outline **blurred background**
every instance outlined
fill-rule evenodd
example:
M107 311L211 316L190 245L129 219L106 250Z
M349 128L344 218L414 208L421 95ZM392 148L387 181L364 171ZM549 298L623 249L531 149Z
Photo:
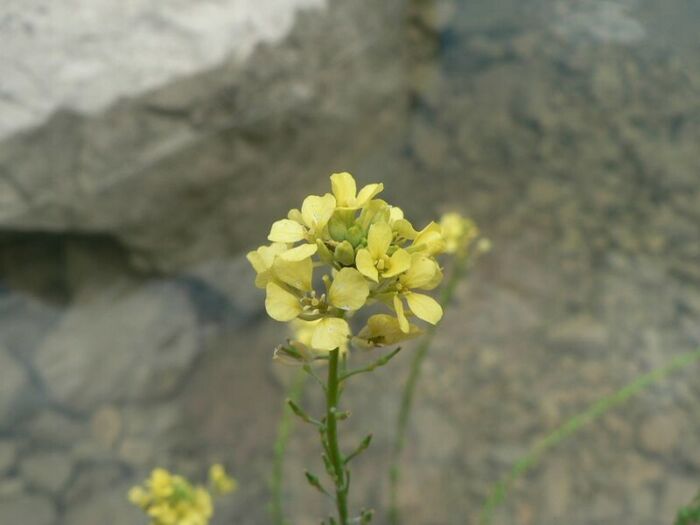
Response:
M28 525L135 525L146 521L125 499L126 490L158 464L200 479L212 461L224 462L240 482L239 492L223 501L214 524L266 525L273 440L291 370L272 363L272 349L287 335L283 326L268 319L244 253L265 241L269 225L308 194L328 192L330 172L351 170L361 183L385 182L384 196L420 225L451 209L473 216L494 246L457 291L426 364L405 450L400 502L406 525L473 524L491 486L541 437L596 400L700 343L700 3L694 0L324 0L90 1L4 0L0 5L0 523ZM670 524L679 506L689 502L700 486L700 375L696 365L653 387L558 447L517 484L495 523L525 525ZM349 441L375 431L373 446L355 467L352 504L372 504L384 524L389 443L411 347L388 367L356 381L346 400L355 415L346 426ZM316 432L300 426L293 431L286 466L285 502L293 525L314 524L329 508L303 481L303 467L318 465ZM318 392L309 387L304 403L319 407Z

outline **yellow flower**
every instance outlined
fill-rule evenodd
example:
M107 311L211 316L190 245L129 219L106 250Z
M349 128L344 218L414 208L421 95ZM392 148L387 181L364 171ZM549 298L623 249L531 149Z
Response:
M293 337L288 346L283 345L277 348L275 352L275 358L283 363L293 365L299 365L312 360L317 355L328 351L312 347L312 340L323 319L307 321L299 319L295 319L290 324L292 329ZM348 340L346 336L338 346L341 354L347 353L348 349ZM287 350L288 348L299 355L295 355Z
M362 274L378 283L380 277L385 278L393 277L407 270L411 263L411 258L408 252L402 248L398 248L389 256L388 252L393 239L393 231L387 222L376 222L369 227L367 242L367 248L363 248L357 251L356 258L356 267Z
M257 250L249 252L246 257L256 272L256 276L255 285L259 288L265 288L267 284L272 278L272 266L276 257L288 251L290 247L285 243L274 243L269 246L260 246Z
M308 299L306 306L302 301L308 293L312 292L312 280L313 264L310 258L299 261L289 261L276 257L271 269L274 279L268 279L266 286L266 297L265 306L268 313L273 319L284 322L293 320L302 313L306 307L319 305L320 301L313 296Z
M430 296L413 292L412 289L420 289L429 290L435 288L442 278L442 273L436 260L418 253L412 256L410 268L399 277L396 287L398 293L393 296L393 307L396 312L399 325L403 333L409 333L410 329L402 300L405 300L411 312L419 318L432 324L437 324L443 316L442 308L438 302Z
M130 489L128 493L128 498L131 503L141 508L141 509L145 509L149 505L151 501L151 496L144 488L139 486L135 486Z
M152 471L151 478L148 480L147 485L155 498L166 498L172 495L174 491L173 477L166 469L159 468Z
M305 240L315 246L315 239L321 236L336 207L336 200L334 196L328 193L323 196L309 196L304 200L300 213L297 209L291 211L288 219L284 219L274 222L267 238L272 242L293 243Z
M143 510L151 519L151 525L207 525L213 514L213 507L211 495L204 487L194 486L182 476L174 475L164 469L155 469L143 486L133 487L128 493L129 500ZM227 476L221 465L214 465L209 472L213 488L219 493L229 492L235 488L235 481Z
M433 256L441 253L445 251L445 241L442 234L442 229L440 225L434 222L431 222L422 230L416 234L412 244L407 250L412 253L419 253Z
M374 197L383 190L383 184L380 183L370 184L364 187L357 193L355 178L348 172L341 173L335 173L331 175L332 192L336 200L336 205L338 209L349 210L355 210L363 207Z
M365 303L369 294L369 286L359 271L353 268L343 268L336 273L329 289L328 297L331 305L342 310L351 311L357 310L362 307Z
M445 252L450 253L455 253L468 247L474 239L478 236L479 232L474 222L469 219L464 217L457 213L453 212L442 216L440 223L442 230L442 234L445 241Z
M403 332L396 317L385 314L377 314L370 317L366 324L353 340L360 345L367 347L373 347L390 345L419 336L423 333L419 328L414 325L410 324L408 332Z
M215 464L210 467L209 474L209 478L210 484L215 491L220 494L224 494L232 492L237 489L237 484L235 480L227 474L224 468L221 464Z
M338 316L340 311L352 311L361 308L365 303L369 294L369 285L355 268L344 268L336 273L329 287L328 295L324 294L318 297L311 287L312 264L310 259L294 262L277 259L273 265L273 271L279 281L269 281L266 288L267 295L265 304L268 314L274 319L284 322L293 320L303 314L313 320L318 319L318 323L314 325L309 344L313 349L329 351L344 346L350 334L348 322Z

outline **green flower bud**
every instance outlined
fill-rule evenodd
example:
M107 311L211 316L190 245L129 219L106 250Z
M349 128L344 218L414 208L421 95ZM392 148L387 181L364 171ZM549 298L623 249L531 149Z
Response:
M350 266L354 264L355 258L355 254L353 246L346 239L336 247L334 256L336 261L340 262L343 266Z
M361 228L357 225L353 225L352 227L348 229L346 236L347 241L355 247L358 246L364 237L364 233Z
M339 242L345 240L347 231L347 225L340 219L335 217L329 222L328 227L329 233L332 239Z

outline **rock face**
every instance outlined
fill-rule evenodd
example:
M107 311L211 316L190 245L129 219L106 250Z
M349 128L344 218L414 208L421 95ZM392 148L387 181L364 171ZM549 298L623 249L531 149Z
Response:
M24 367L11 355L4 348L0 347L0 428L10 426L13 421L19 414L20 405L27 392L29 385L29 380L28 375Z
M155 39L151 46L135 55L149 63L127 60L110 64L88 53L85 62L70 61L77 79L62 69L66 86L56 91L56 99L40 110L39 126L6 138L0 145L0 230L107 235L128 247L141 264L171 270L207 257L222 256L241 249L263 233L264 227L252 218L264 209L269 216L281 212L286 193L277 191L286 180L312 187L331 165L340 168L355 160L382 131L402 102L400 61L393 60L398 51L400 0L385 2L379 7L368 2L336 3L321 14L310 11L298 15L294 34L277 48L254 46L261 41L280 40L300 7L321 5L321 0L267 1L249 4L234 0L220 0L189 8L135 1L133 10L106 18L119 27L97 38L107 56L122 57L113 46L140 47L147 36ZM86 41L74 33L58 38L50 32L47 37L58 52L74 56L71 46ZM98 17L112 2L83 3L84 18ZM27 14L7 15L19 27L10 39L22 50L21 25ZM79 93L93 82L100 95L85 97ZM72 12L65 23L71 28L83 27ZM99 112L84 113L81 104L106 108ZM47 14L41 23L63 23ZM24 73L7 62L13 77ZM156 78L131 79L131 73ZM177 53L182 46L188 46L189 54ZM158 44L158 37L177 44ZM340 78L352 78L354 82L337 83ZM382 71L381 80L374 79L374 71ZM31 45L28 52L44 53ZM375 15L366 16L370 4Z
M3 92L0 98L0 139L18 129L40 125L59 108L94 113L110 105L119 98L133 96L181 77L214 67L231 56L243 61L259 43L274 43L288 34L299 10L324 6L323 0L291 0L281 3L274 0L261 0L252 9L238 0L217 0L186 8L171 0L157 5L141 0L131 1L128 7L119 7L108 0L98 0L80 4L71 12L44 0L9 0L0 5L0 19L3 23L3 49L5 56L14 58L2 63Z
M70 312L39 349L36 359L37 371L46 386L50 398L67 408L86 412L95 409L99 404L114 401L151 400L171 394L188 371L199 350L199 335L196 315L184 290L170 284L155 283L121 297L117 294L107 294L100 300Z

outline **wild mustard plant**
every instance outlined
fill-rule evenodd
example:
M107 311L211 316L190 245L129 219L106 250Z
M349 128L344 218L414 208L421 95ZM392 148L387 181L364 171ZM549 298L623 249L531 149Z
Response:
M321 383L326 399L326 409L323 418L313 418L293 400L289 402L291 409L305 422L316 426L320 434L323 462L334 488L329 491L315 474L305 473L310 485L334 499L338 517L329 517L326 524L370 523L373 512L364 510L352 518L348 508L350 481L349 463L370 445L370 434L349 455L341 451L338 423L349 415L339 409L340 398L347 381L355 375L371 371L386 364L400 349L385 354L367 366L348 370L350 347L370 349L392 345L420 335L423 331L411 322L416 318L434 325L441 319L443 312L439 303L424 292L436 288L442 280L442 270L435 257L446 251L447 245L440 225L434 222L417 231L400 209L376 197L383 189L383 184L368 184L358 192L354 178L348 172L331 175L331 192L321 196L312 195L305 198L300 209L294 209L272 225L268 239L271 243L247 254L256 274L256 285L266 291L265 308L270 317L281 322L303 322L302 335L276 348L275 357L287 363L296 363ZM360 330L352 330L350 321L355 313L375 306L386 311L370 315ZM326 363L326 380L319 378L312 366L316 362Z
M217 464L210 467L208 487L192 484L182 476L175 475L162 468L153 469L150 477L141 485L133 487L129 492L128 497L131 503L140 508L150 519L150 525L207 525L213 514L213 500L212 495L222 495L234 491L237 487L236 481L227 474L221 465Z

